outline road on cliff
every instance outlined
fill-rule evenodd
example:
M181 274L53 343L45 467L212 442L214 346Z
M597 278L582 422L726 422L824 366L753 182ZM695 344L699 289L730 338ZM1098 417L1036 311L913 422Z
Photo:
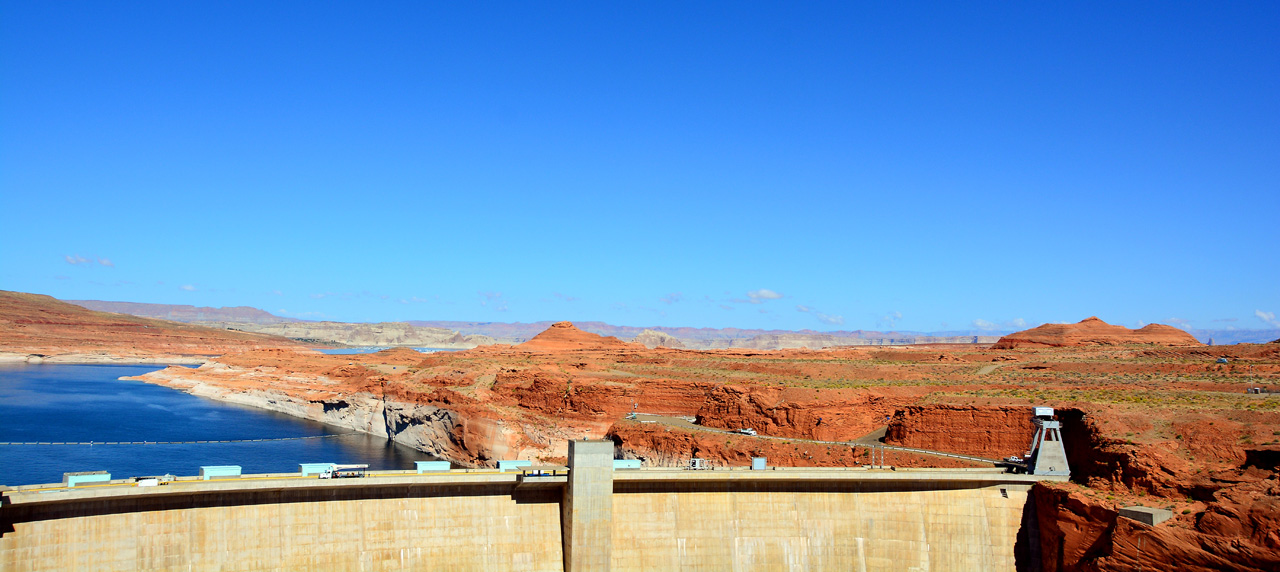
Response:
M886 426L858 439L850 441L827 441L756 434L753 438L766 439L788 442L848 446L853 447L877 448L892 451L899 451L964 460L977 463L1000 464L997 460L945 452L887 445L881 442L887 431ZM640 423L664 425L688 430L738 435L737 431L707 427L696 424L688 418L666 416L653 414L637 413L634 419Z

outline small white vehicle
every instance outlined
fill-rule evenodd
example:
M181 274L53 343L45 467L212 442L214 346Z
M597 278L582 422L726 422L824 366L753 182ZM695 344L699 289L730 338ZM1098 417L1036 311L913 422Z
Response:
M350 464L344 465L340 464L336 464L319 474L319 479L342 478L359 478L365 476L368 468L368 464Z
M753 436L757 435L757 431L752 428L742 428L735 431L735 432L740 434Z

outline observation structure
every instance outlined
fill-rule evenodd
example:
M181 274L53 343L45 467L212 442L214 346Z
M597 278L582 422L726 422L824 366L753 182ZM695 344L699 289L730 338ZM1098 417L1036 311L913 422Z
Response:
M1062 441L1060 422L1054 419L1054 409L1049 407L1036 407L1032 421L1037 428L1029 448L1027 469L1030 474L1048 476L1069 476L1070 472L1066 454Z

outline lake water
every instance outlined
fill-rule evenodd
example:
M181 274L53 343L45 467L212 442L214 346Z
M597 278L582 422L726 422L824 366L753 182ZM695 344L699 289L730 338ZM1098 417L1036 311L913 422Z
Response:
M63 472L107 470L116 478L159 474L198 475L201 465L241 465L244 473L297 472L301 462L367 463L371 469L413 469L415 460L432 460L427 454L366 434L348 435L351 430L248 407L206 399L161 386L117 379L158 370L160 366L78 365L19 365L0 365L0 443L43 442L200 441L329 437L260 442L126 445L0 445L0 484L11 485L61 482Z

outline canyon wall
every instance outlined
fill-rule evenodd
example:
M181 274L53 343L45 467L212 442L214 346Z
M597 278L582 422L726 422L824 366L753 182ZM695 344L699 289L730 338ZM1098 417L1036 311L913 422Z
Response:
M232 369L224 364L214 362L203 365L194 372L188 368L172 367L132 379L168 386L198 396L277 412L387 438L437 457L463 465L495 466L497 460L512 458L520 452L518 430L497 420L467 416L446 407L414 403L366 392L335 394L318 391L294 395L259 386L234 388L207 382L193 373L209 374L209 370Z

